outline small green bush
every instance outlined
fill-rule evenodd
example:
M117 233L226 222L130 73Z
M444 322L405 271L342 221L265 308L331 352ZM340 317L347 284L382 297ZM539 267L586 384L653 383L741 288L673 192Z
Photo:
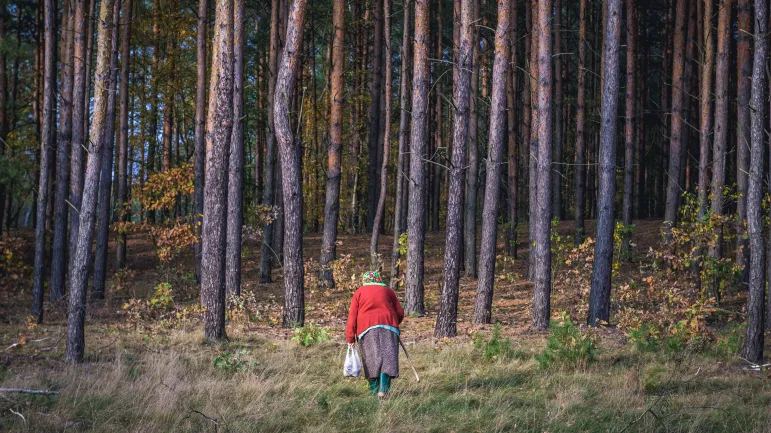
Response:
M550 321L550 328L546 347L543 353L535 357L543 369L552 365L561 365L574 367L582 365L593 360L598 352L594 338L590 335L583 332L575 326L566 313L562 313L558 319Z
M331 340L332 338L332 332L327 328L317 326L313 324L308 324L308 325L294 329L294 334L291 340L305 347Z
M660 339L659 334L656 328L647 323L642 323L641 325L630 329L629 336L629 342L633 344L639 352L656 352L659 348Z
M244 358L251 353L246 349L240 349L234 352L226 352L215 358L212 365L215 368L227 371L243 371L256 366L256 361L254 360L250 361Z
M477 334L474 341L474 348L480 353L483 360L488 361L511 359L515 352L509 339L501 338L500 324L494 324L493 331L489 339L485 339L481 334Z

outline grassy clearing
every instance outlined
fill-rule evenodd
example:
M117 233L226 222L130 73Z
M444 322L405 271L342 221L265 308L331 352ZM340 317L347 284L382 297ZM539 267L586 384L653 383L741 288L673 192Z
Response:
M416 384L406 363L389 399L381 404L368 394L364 379L346 379L341 374L344 346L329 342L307 347L283 340L263 339L241 331L232 332L230 344L202 345L200 332L173 331L157 335L123 334L117 342L107 333L91 333L91 339L115 343L98 351L92 351L85 366L69 366L55 361L58 353L38 362L2 368L0 383L4 387L41 388L60 390L61 396L5 395L0 401L0 431L134 431L138 432L263 431L381 431L386 432L443 431L539 431L558 432L583 431L699 431L752 432L771 431L771 383L766 375L741 370L729 359L710 352L680 354L640 352L628 345L603 349L594 361L577 368L554 366L543 368L534 357L543 350L544 340L534 337L486 362L482 348L469 342L416 344L409 347L423 380ZM214 365L225 356L229 362Z

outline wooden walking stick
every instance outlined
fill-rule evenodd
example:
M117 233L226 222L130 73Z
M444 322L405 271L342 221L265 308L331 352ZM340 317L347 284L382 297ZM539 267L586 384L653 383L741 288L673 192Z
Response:
M409 363L416 378L416 382L420 382L420 378L417 372L405 347L400 338L399 339L399 343L402 348Z

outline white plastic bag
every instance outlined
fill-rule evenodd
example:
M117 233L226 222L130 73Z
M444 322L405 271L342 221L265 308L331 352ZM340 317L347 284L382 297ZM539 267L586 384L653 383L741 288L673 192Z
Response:
M354 344L349 343L348 345L347 352L344 365L344 377L360 377L362 369L362 364L360 359L356 348Z

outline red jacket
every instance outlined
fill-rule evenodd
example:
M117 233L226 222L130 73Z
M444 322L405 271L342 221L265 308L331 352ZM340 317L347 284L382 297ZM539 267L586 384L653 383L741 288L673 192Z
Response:
M360 287L353 295L346 328L346 342L354 343L358 335L370 327L376 325L387 325L398 328L404 317L404 311L391 287L372 284Z

